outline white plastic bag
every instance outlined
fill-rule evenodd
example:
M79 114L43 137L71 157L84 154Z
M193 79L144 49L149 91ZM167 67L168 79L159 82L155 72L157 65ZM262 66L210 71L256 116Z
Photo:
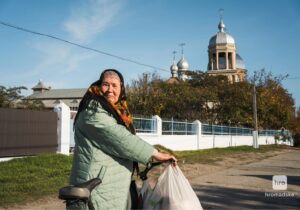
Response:
M144 180L143 183L142 187L140 191L140 195L143 201L143 208L145 204L150 197L152 195L153 191L151 188L149 183L148 180ZM143 209L145 209L144 207Z
M142 188L141 193L143 197L143 209L152 210L203 210L199 200L188 181L183 174L179 167L175 166L169 165L165 170L160 176L156 185L153 191L151 189L149 185L147 179L143 184Z

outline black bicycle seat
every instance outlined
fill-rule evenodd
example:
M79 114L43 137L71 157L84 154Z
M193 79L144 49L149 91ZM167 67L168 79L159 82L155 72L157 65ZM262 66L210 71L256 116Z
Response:
M59 198L63 200L69 200L76 199L85 200L89 200L91 192L94 188L102 182L101 179L97 178L95 178L86 182L75 185L74 186L72 185L65 187L61 188L59 191Z

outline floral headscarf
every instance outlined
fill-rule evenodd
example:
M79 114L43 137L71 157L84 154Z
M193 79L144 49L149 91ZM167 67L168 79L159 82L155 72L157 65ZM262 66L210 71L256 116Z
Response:
M122 77L121 73L114 69L108 69L103 71L100 77L100 79L95 82L89 87L82 100L80 103L79 107L74 123L75 124L80 112L84 110L92 99L98 101L101 105L103 109L112 114L112 116L116 119L118 123L124 125L131 133L135 134L135 130L134 128L132 115L130 113L127 105L125 89L123 75ZM109 72L107 71L112 71L114 72L119 76L121 84L121 92L118 100L116 103L112 103L109 101L104 97L104 93L102 92L100 87L104 78L106 72Z

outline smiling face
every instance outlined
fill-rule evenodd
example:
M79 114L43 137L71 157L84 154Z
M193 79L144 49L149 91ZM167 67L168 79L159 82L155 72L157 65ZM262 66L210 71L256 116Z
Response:
M104 94L104 97L109 101L112 103L116 103L119 99L119 98L121 91L121 84L120 79L117 74L113 72L115 74L109 74L109 73L104 75L104 78L101 84L101 90Z

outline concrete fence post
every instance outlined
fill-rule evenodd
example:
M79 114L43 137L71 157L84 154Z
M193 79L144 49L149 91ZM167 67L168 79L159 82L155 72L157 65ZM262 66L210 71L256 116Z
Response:
M154 119L156 122L156 130L155 134L159 136L162 135L162 119L157 115L153 116L152 119Z
M199 120L195 120L193 123L195 124L195 131L197 135L197 149L200 149L200 144L199 146L201 136L202 134L202 125L200 121Z
M69 155L70 145L70 109L67 105L62 102L59 103L59 104L54 107L54 111L57 113L58 117L58 126L57 130L58 142L58 149L57 153L66 154L64 155Z
M254 148L258 149L259 147L258 139L259 135L258 137L258 131L257 130L253 130L252 134L253 132L253 148Z

